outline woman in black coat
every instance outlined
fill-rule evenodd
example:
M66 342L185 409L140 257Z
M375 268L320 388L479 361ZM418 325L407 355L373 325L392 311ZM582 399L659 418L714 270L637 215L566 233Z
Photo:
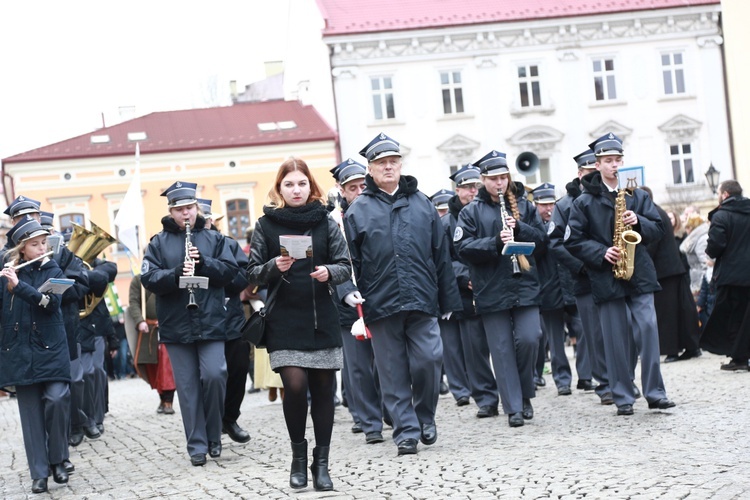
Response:
M48 234L35 219L27 216L16 224L7 234L8 240L16 246L6 254L6 261L11 265L0 270L0 307L2 311L2 336L0 340L0 388L15 386L26 454L32 480L32 493L47 492L47 482L51 470L55 483L67 483L68 475L63 462L69 458L67 437L70 413L70 360L61 306L61 296L50 292L39 292L39 288L50 278L64 278L63 273L55 261L46 256L15 270L13 266L19 266L47 253L46 238Z
M283 407L293 453L290 480L291 488L301 488L307 486L307 443L305 433L308 408L307 398L308 388L311 398L311 413L316 441L311 468L315 490L333 490L333 485L328 472L328 459L334 412L334 388L335 372L343 366L341 335L337 308L332 298L332 286L348 280L351 275L351 267L344 238L335 221L328 216L321 190L311 175L305 162L292 157L281 165L270 193L271 204L264 207L264 216L258 220L253 233L247 275L251 285L268 285L269 295L266 322L266 342L272 369L280 373L285 391ZM313 240L305 259L295 259L281 252L280 239L281 235L309 235Z

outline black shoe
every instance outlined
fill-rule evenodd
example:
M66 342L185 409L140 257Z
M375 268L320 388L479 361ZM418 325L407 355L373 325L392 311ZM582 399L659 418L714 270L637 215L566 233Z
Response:
M224 422L222 426L222 432L228 435L230 438L232 440L239 443L245 443L249 441L250 437L249 433L240 427L235 420L235 422L228 423L230 422Z
M665 363L669 363L674 362L681 360L681 359L678 355L674 354L670 355L668 355L664 358L663 362Z
M614 404L614 401L613 396L611 392L606 392L600 396L600 400L602 405L610 405Z
M64 466L61 462L60 464L54 464L50 466L51 470L53 479L56 483L61 484L67 483L69 479L69 476Z
M385 442L382 433L377 431L373 431L366 434L365 438L366 442L366 444L373 444Z
M360 422L354 422L354 423L351 428L351 432L356 434L364 432L363 431L363 430Z
M509 425L511 427L520 427L524 425L524 420L521 412L517 413L516 413L508 415Z
M633 390L635 399L639 399L643 396L642 395L639 389L633 381Z
M524 397L523 402L522 417L527 420L531 420L534 416L534 412L533 407L530 401L530 399Z
M470 398L467 396L462 396L457 399L456 404L458 407L469 405L470 403Z
M648 409L666 409L671 408L677 406L674 402L667 398L663 398L656 401L650 402L648 404Z
M398 455L408 455L417 453L417 441L414 439L406 439L397 444L398 451Z
M619 406L618 405L617 414L619 416L623 416L632 415L634 414L633 405L627 404Z
M334 407L342 406L341 405L341 401L337 395L335 393L333 398L334 400Z
M246 393L250 394L254 394L260 392L260 389L258 388L252 387L246 391L248 392Z
M48 478L42 478L33 480L31 489L32 493L42 493L48 491Z
M307 472L307 459L308 443L306 439L299 443L291 443L291 445L293 456L290 473L290 486L294 489L298 489L306 487L308 483Z
M157 411L156 409L157 414L163 414L164 412L164 404L162 401L157 408Z
M702 351L699 347L698 349L692 350L686 350L679 356L679 360L686 360L699 357L702 356Z
M579 390L583 390L587 392L593 391L597 388L597 384L593 383L591 380L583 379L579 379L576 388Z
M209 446L209 456L213 458L217 458L221 456L222 448L222 446L220 442L210 442L210 440L208 444Z
M748 371L748 365L747 361L737 360L733 359L728 363L722 364L720 368L723 371Z
M449 390L449 387L447 383L443 380L441 380L439 388L439 391L440 395L444 395L448 394Z
M191 455L190 460L192 465L195 466L202 466L206 464L207 462L206 458L206 454L200 453L199 454Z
M103 423L98 423L100 424L96 424L96 426L100 434L100 435L104 435L104 429L105 431Z
M89 427L84 427L83 430L84 433L87 438L93 440L97 439L101 437L101 433L97 427L98 426L91 426Z
M329 474L329 446L316 446L313 451L313 460L310 468L312 476L313 486L316 491L330 491L334 489L332 481Z
M421 435L420 440L423 444L428 445L432 445L437 441L438 435L435 423L431 424L422 424Z
M72 474L75 470L75 466L68 459L64 459L66 460L63 460L62 464L68 474Z
M84 438L84 434L82 432L78 432L76 433L72 433L69 437L69 445L73 447L80 445Z
M498 408L495 406L488 405L480 407L476 415L477 418L486 418L495 416L499 416Z
M546 380L541 376L535 376L534 378L534 382L537 388L538 387L542 387L546 386Z
M572 390L571 390L570 386L562 386L558 388L558 395L561 396L567 396L572 394Z

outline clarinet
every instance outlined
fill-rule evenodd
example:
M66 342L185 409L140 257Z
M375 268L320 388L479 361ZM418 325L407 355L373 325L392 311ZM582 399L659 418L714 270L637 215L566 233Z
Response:
M194 265L194 260L188 255L192 247L193 247L191 239L191 229L190 222L186 220L185 223L185 230L186 234L185 241L185 256L184 263L186 264L190 263ZM193 286L189 286L187 287L189 294L189 301L185 308L193 310L200 308L196 301L194 293ZM194 267L192 267L190 272L186 276L194 277Z
M511 241L513 241L513 232L508 226L506 220L508 216L505 204L504 195L501 189L498 191L503 230L511 230ZM512 272L512 277L517 277L521 276L521 271L516 254L511 254Z

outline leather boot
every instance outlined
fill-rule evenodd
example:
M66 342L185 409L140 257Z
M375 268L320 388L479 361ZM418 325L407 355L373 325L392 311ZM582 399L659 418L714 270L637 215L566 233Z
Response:
M303 488L307 486L307 458L308 444L307 440L304 440L300 443L291 443L293 455L291 466L290 481L290 486L295 489Z
M313 451L313 461L311 467L312 476L314 489L317 491L328 491L333 490L333 484L329 475L328 464L330 446L316 446Z

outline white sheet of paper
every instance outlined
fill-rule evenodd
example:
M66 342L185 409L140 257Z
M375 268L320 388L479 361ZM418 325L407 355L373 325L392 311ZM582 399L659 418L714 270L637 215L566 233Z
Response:
M281 235L279 238L283 256L285 251L289 254L288 255L295 259L304 259L312 255L312 237L308 235Z

